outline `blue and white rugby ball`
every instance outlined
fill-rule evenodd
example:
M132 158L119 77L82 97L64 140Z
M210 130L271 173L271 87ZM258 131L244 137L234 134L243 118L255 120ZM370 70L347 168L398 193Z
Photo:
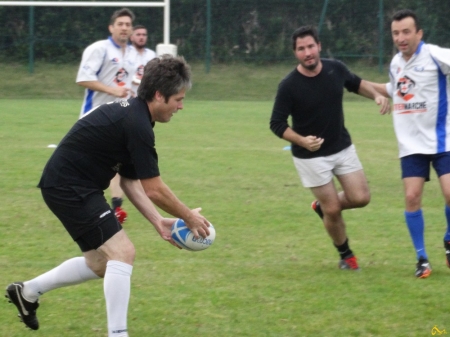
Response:
M182 219L178 219L173 225L171 235L173 240L182 248L191 251L200 251L206 249L212 245L215 239L215 230L212 224L208 227L210 234L209 236L205 238L199 237L196 239L190 229L186 225Z

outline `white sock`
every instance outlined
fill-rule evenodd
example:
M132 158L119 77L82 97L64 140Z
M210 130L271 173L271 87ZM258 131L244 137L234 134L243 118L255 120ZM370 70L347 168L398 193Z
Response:
M81 283L90 280L99 278L87 265L84 257L75 257L64 262L55 268L29 281L24 282L23 295L28 301L33 302L38 301L39 296L51 290L67 286Z
M108 337L128 337L127 328L127 318L128 306L130 295L131 277L133 266L123 262L110 260L112 261L108 261L104 279L104 292L106 301L108 328Z

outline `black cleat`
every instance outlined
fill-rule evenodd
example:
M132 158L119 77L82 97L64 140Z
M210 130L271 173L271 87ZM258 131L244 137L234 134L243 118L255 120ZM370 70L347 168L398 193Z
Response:
M417 263L416 266L415 276L418 278L426 278L430 276L432 271L432 270L431 266L428 260L421 257Z
M446 263L449 269L450 267L450 242L445 240L444 241L444 247L446 251Z
M38 330L39 326L38 320L36 316L36 311L39 306L39 301L34 302L30 302L25 299L22 294L23 284L22 282L15 282L7 286L5 297L9 299L9 302L14 304L17 308L19 312L19 317L24 324L29 328L33 330Z
M311 207L321 219L323 219L323 215L324 216L320 206L320 203L316 200L314 200L311 205Z

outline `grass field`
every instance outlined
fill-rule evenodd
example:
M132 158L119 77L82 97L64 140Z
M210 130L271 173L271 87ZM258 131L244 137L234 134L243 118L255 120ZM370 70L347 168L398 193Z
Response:
M366 208L344 212L351 244L360 261L361 273L337 270L338 256L316 215L310 209L311 193L302 187L293 166L290 153L282 148L288 144L272 135L268 127L273 95L264 100L259 95L271 92L267 84L261 84L261 90L252 90L250 96L258 99L245 101L241 92L238 101L225 92L223 100L200 100L198 91L187 97L184 110L177 114L170 123L156 126L156 139L163 179L188 206L203 208L203 213L215 226L217 233L216 243L206 251L194 253L175 249L160 239L152 227L126 202L129 217L125 227L138 252L132 279L132 294L129 313L129 332L132 337L154 336L281 337L314 336L344 337L351 336L430 336L433 327L450 330L446 293L450 272L445 265L442 241L444 230L444 204L435 175L426 186L424 200L427 250L434 269L431 278L419 281L413 277L415 256L403 218L403 198L396 144L390 116L380 116L374 103L363 101L345 101L346 121L368 178L373 199ZM36 186L43 168L52 151L47 145L57 143L77 118L81 99L16 99L0 99L2 106L0 129L0 269L0 285L31 278L78 254L78 249L57 220L46 207ZM36 332L26 331L16 317L15 308L5 302L0 307L0 336L19 337L32 335L50 337L106 336L106 316L101 280L56 290L42 296L38 316L42 327ZM249 81L261 82L248 71ZM265 80L274 76L274 75L259 74ZM33 97L48 97L43 93Z

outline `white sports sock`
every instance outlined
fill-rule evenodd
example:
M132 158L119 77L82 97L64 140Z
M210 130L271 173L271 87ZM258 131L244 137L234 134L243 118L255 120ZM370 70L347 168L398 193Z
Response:
M131 277L133 266L123 262L110 260L112 261L108 261L104 279L104 292L106 301L108 328L108 337L128 337L127 328L127 318L128 306L130 295Z
M87 265L84 257L75 257L64 262L55 268L29 281L24 282L23 295L29 302L35 302L39 297L41 295L51 290L66 286L78 284L90 280L99 278Z

